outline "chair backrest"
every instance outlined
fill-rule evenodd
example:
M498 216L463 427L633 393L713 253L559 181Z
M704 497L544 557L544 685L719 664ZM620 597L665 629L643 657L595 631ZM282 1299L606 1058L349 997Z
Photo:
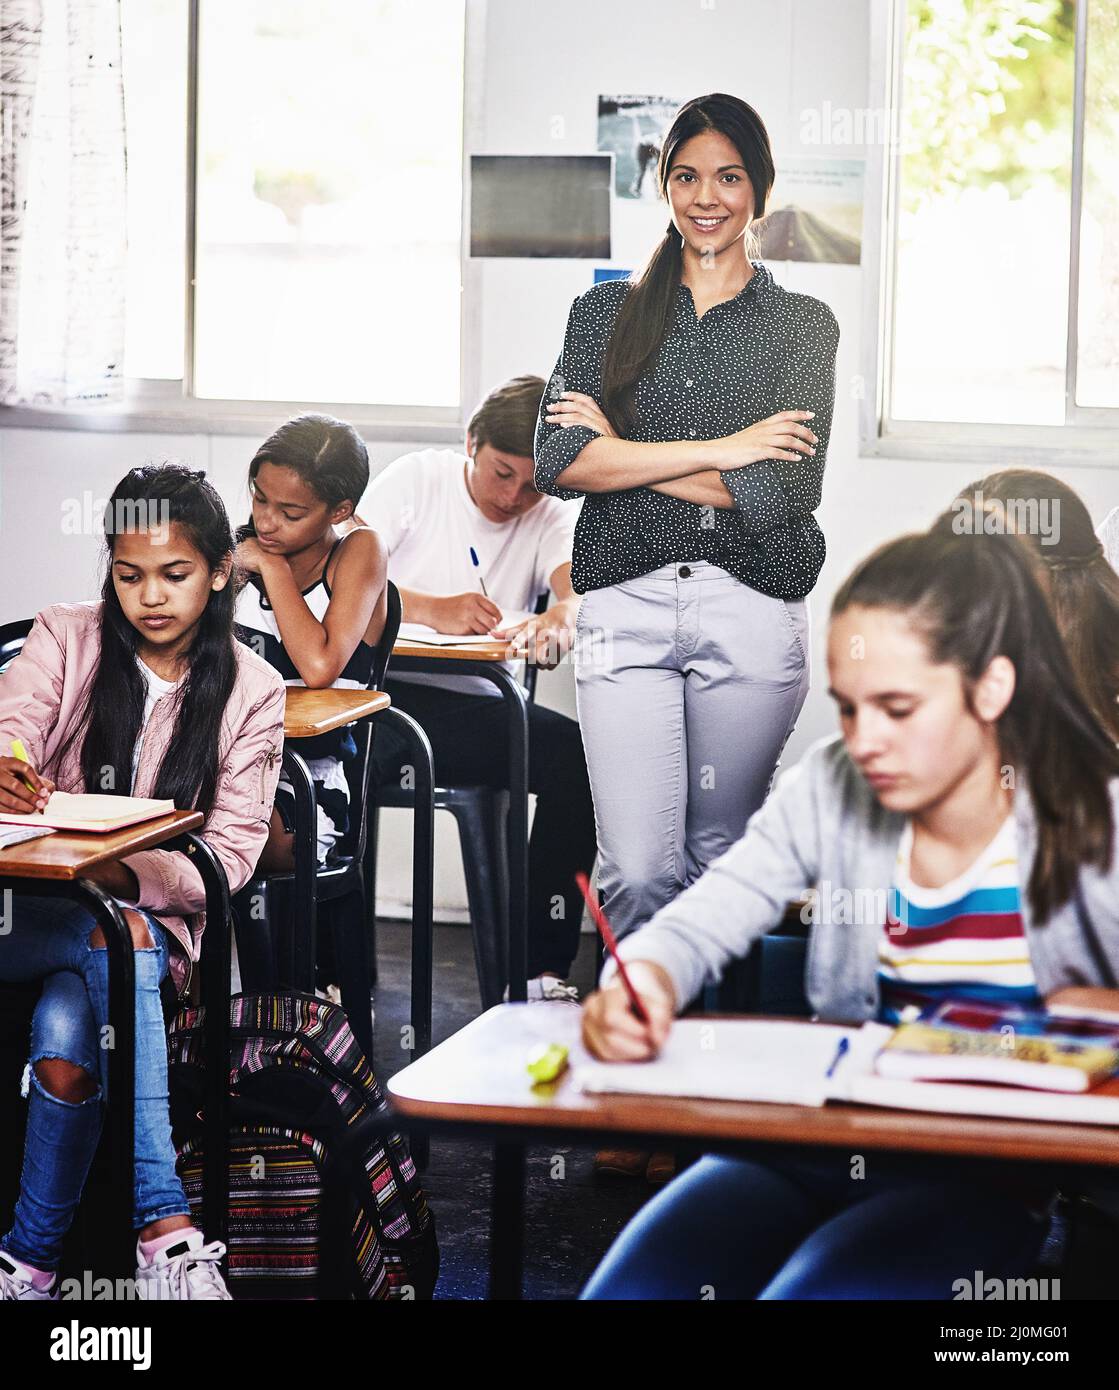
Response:
M375 720L366 720L356 728L355 735L358 756L344 764L350 792L351 813L356 812L356 825L352 823L346 839L345 850L359 861L364 853L368 828L368 801L372 778L372 755ZM402 603L397 586L391 580L387 582L387 611L384 629L375 649L367 689L380 691L383 687L392 650L398 635L402 613Z
M0 625L0 675L19 653L33 625L33 619L22 619Z

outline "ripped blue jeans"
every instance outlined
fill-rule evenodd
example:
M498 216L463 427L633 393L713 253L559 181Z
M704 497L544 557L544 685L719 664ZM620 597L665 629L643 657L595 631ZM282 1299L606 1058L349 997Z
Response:
M108 969L106 948L90 946L90 935L98 924L87 908L66 898L17 895L13 898L10 931L0 936L0 980L15 982L44 981L31 1028L29 1108L20 1190L11 1230L0 1241L0 1247L39 1269L57 1269L63 1241L72 1222L101 1133L103 1098L107 1091L108 1049L101 1044L108 1024ZM167 1050L159 985L168 968L168 938L158 920L144 912L154 947L135 950L136 1005L134 1226L138 1230L162 1218L190 1213L176 1169L169 1118ZM60 1057L84 1070L99 1083L90 1099L73 1104L47 1092L34 1071L36 1061Z

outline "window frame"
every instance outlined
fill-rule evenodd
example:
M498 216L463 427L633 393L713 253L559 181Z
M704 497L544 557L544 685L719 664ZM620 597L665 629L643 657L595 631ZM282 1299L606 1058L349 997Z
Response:
M1115 467L1119 432L1119 408L1079 406L1075 402L1078 321L1079 259L1083 159L1088 0L1077 0L1075 69L1065 424L1052 425L898 420L890 412L897 255L896 234L901 172L901 108L907 0L870 0L870 107L887 113L888 140L867 147L863 253L863 292L860 367L862 387L858 431L860 456L1042 468L1069 466Z
M486 0L464 0L462 186L460 229L460 268L461 274L459 404L455 406L397 405L309 400L287 401L201 398L193 394L197 208L199 41L202 0L187 0L186 213L183 372L182 379L124 378L124 401L105 405L38 407L15 405L0 408L0 429L39 428L116 433L255 434L274 427L276 420L311 409L347 419L369 442L406 440L431 446L461 443L463 422L480 386L481 317L478 302L481 276L469 257L469 152L476 147L483 120L481 97L484 92L484 38L486 23Z

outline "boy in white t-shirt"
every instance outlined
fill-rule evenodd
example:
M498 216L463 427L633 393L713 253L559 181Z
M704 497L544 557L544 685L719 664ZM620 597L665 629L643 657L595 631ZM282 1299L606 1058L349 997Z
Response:
M571 646L579 601L570 580L572 540L579 507L536 492L533 481L533 442L539 404L546 384L541 377L520 376L489 393L468 424L465 455L453 449L422 449L397 459L372 481L361 508L389 549L389 576L401 592L404 621L424 623L444 633L478 635L499 631L546 670L556 665ZM578 722L534 703L529 706L529 788L537 797L529 850L529 999L575 999L566 978L578 947L583 904L574 875L591 872L596 852L594 813ZM503 702L493 684L472 676L392 674L385 685L395 705L416 718L431 740L437 784L508 786L508 734ZM397 781L409 755L402 742L387 730L379 736L375 762L380 782ZM550 591L553 600L545 613L501 627L503 614L532 612L540 595Z

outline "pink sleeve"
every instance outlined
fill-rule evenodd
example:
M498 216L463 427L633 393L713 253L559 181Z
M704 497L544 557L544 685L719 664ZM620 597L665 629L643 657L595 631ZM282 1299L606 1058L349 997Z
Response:
M21 739L32 765L37 771L42 769L47 735L57 726L62 696L65 652L58 636L40 614L36 619L19 655L14 659L0 679L0 754L8 755L12 739Z
M250 879L267 838L270 817L282 759L285 688L277 674L265 695L251 708L234 737L221 770L214 804L200 832L225 869L232 894ZM185 916L204 910L205 897L200 873L184 854L156 849L129 856L122 861L135 873L139 887L134 903L156 914L163 911Z

